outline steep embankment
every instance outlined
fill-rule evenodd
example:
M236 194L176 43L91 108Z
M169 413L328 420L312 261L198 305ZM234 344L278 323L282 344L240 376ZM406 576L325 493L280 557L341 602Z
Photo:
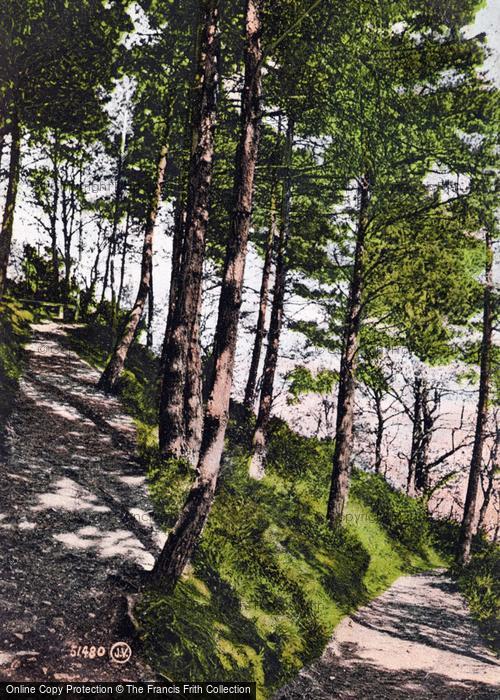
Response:
M343 530L333 535L326 525L324 516L331 464L331 445L298 436L279 420L273 424L267 477L258 483L247 478L247 460L251 428L235 405L216 503L189 572L171 597L150 593L142 601L140 613L145 632L145 645L154 666L165 676L174 680L215 678L258 680L261 696L268 696L298 672L300 668L321 654L336 624L347 614L385 590L403 572L428 569L443 563L426 541L426 513L419 504L391 491L382 480L356 475ZM142 455L148 466L150 488L158 521L167 527L173 523L192 475L191 470L178 464L162 465L155 456L156 431L154 424L156 409L154 394L157 366L146 350L136 347L121 385L122 396L139 421ZM103 325L72 332L72 344L86 357L101 364L110 341Z

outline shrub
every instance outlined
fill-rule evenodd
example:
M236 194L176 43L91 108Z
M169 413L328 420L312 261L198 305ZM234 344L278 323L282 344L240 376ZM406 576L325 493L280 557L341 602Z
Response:
M411 498L391 487L381 476L362 472L355 472L352 481L352 494L356 496L373 510L381 523L391 536L413 551L419 551L428 541L429 529L427 512L425 506L421 500Z
M18 380L21 373L22 363L22 346L30 338L30 328L29 324L32 319L31 314L23 309L19 304L13 301L2 301L0 305L0 430L4 424L10 412Z
M473 555L469 564L460 570L455 570L459 587L466 599L473 614L483 625L485 633L498 649L500 642L499 622L500 618L500 545L484 541L477 545L478 549Z

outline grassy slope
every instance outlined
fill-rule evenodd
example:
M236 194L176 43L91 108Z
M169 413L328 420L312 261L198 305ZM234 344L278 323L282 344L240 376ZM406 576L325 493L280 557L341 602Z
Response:
M29 324L32 319L32 315L13 300L0 301L0 435L3 430L10 413L17 388L17 383L22 372L23 356L22 348L30 336Z
M276 421L273 426L268 474L262 482L251 481L246 476L251 425L232 419L217 498L195 558L172 597L150 592L141 603L140 614L145 628L144 643L154 666L167 678L174 680L226 679L257 680L262 698L266 697L309 661L320 655L338 620L387 588L401 573L428 569L445 563L425 541L414 502L393 493L380 479L370 483L371 477L355 473L353 490L342 530L334 534L326 527L324 518L331 460L331 445L294 435L283 422ZM167 527L172 525L192 476L190 469L178 464L162 464L155 454L155 363L145 350L136 347L121 387L122 397L138 421L141 448L148 470L150 490L158 519ZM106 329L78 330L72 334L72 346L95 365L103 365ZM394 522L405 521L404 536L398 537ZM397 506L387 507L394 497ZM376 487L377 499L370 493Z

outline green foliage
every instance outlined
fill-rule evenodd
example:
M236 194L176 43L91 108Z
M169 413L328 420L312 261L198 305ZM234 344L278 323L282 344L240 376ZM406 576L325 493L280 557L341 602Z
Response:
M477 543L470 563L461 570L455 571L460 590L464 595L472 612L481 623L484 631L490 641L499 652L500 650L500 546L496 543L483 541Z
M112 2L106 5L98 0L83 0L55 3L44 0L28 0L21 4L13 0L3 2L0 18L0 32L2 39L0 50L0 126L11 121L14 109L24 127L39 134L48 128L74 133L103 128L103 104L107 101L117 70L122 47L120 41L123 32L131 29L130 19L125 10L125 4Z
M369 506L377 516L382 524L392 536L413 551L420 551L424 545L428 543L429 532L427 511L424 503L417 499L410 499L402 493L394 489L379 475L357 472L353 477L351 491L352 495L356 496Z
M31 313L23 309L21 305L13 300L2 300L0 304L0 432L10 412L15 395L18 381L22 370L22 362L23 356L22 347L28 340L30 336L30 329L29 324L32 319Z
M327 394L331 393L338 380L338 373L332 370L324 369L319 370L315 375L306 367L299 365L286 376L290 384L288 389L290 396L289 403L294 404L298 403L302 395L309 393Z

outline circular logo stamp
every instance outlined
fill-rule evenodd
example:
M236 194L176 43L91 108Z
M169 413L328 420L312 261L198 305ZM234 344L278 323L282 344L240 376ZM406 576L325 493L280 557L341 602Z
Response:
M130 646L125 642L116 642L110 647L109 653L111 661L116 663L123 664L129 661L132 655L132 651Z

